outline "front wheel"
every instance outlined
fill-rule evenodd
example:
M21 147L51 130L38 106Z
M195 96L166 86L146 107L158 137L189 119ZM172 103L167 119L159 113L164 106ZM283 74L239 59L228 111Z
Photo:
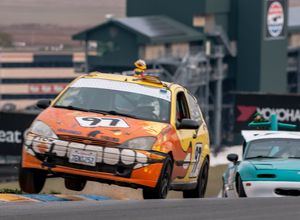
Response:
M204 198L206 190L208 180L209 168L209 162L207 158L206 157L201 168L197 181L197 186L195 189L191 190L187 190L183 191L183 198Z
M70 190L77 191L81 191L83 190L85 186L87 181L86 180L82 180L73 178L65 178L64 183L65 183L65 187Z
M162 169L161 175L156 187L154 188L144 188L143 191L143 198L146 199L165 199L167 196L169 190L171 177L172 171L172 161L169 156L168 156L165 161L163 171Z
M223 181L222 185L223 183L222 188L222 198L227 198L228 197L227 194L225 187L225 184L223 179Z
M45 184L47 173L46 171L37 169L33 169L23 168L20 166L19 171L19 185L22 191L26 192L27 193L32 193L37 194L35 193L40 193Z
M244 189L242 181L239 175L237 178L237 192L239 197L247 197L245 192Z

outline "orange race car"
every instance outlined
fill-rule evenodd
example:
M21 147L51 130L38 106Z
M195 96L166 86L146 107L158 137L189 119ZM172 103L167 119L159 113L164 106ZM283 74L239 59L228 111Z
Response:
M143 197L147 199L166 198L169 189L182 191L185 198L204 197L207 183L209 164L209 137L207 128L196 100L186 89L179 85L162 82L155 77L145 76L130 76L96 73L93 73L76 78L54 101L45 100L39 101L38 106L45 109L32 124L25 139L19 176L19 183L22 190L28 193L40 193L47 177L63 177L66 188L78 191L83 190L87 180L111 184L115 184L137 188L143 188Z

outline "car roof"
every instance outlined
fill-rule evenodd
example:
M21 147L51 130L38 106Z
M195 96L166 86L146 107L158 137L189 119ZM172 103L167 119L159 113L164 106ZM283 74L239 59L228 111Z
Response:
M278 131L260 130L244 130L241 132L245 141L248 142L261 139L300 139L300 132L286 131Z

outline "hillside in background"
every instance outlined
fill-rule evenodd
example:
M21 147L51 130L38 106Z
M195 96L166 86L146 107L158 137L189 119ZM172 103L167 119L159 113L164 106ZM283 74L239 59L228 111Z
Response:
M76 26L95 25L105 20L105 14L113 14L118 17L125 17L125 8L126 0L54 0L0 0L0 25L21 24L27 23L52 24L63 26Z
M98 24L104 21L107 14L112 14L117 17L125 17L125 6L126 0L52 0L0 0L0 31L11 35L15 42L25 42L27 46L43 46L64 44L66 46L71 46L78 45L78 42L71 41L71 35L81 30Z
M78 45L78 42L71 41L71 35L81 30L98 24L104 21L107 14L112 14L116 17L124 17L126 8L126 0L44 0L0 0L0 32L5 32L11 35L15 42L25 42L28 46L39 45L45 46L48 45L55 45L62 44L71 46ZM300 6L300 0L290 0L290 6ZM140 0L144 2L148 0Z
M105 14L113 14L117 17L124 17L126 8L126 0L54 0L0 0L0 25L21 24L27 23L50 24L65 26L89 26L97 24L105 20ZM290 0L290 6L300 6L300 0Z

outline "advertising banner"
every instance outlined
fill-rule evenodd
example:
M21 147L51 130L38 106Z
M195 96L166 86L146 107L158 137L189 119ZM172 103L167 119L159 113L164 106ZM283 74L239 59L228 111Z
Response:
M285 95L263 94L237 94L235 100L235 131L238 132L245 129L250 129L248 125L253 119L254 114L258 112L266 119L269 119L270 115L274 113L277 114L278 119L280 122L289 123L297 125L297 131L300 131L300 95Z
M0 156L20 156L25 133L26 131L30 126L32 122L37 115L35 114L16 113L0 112Z

